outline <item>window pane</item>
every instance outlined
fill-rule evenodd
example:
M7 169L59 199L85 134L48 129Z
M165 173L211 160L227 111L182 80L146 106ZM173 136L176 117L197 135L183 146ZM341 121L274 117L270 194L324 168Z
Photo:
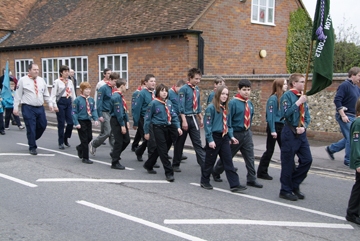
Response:
M258 0L253 0L253 4L258 4Z
M83 71L87 71L87 60L85 57L83 60Z
M260 5L262 6L266 6L266 0L260 0Z
M77 81L77 85L81 84L79 83L82 82L82 77L81 73L77 73L76 76Z
M268 21L269 23L273 23L273 10L271 7L268 11Z
M81 58L77 58L76 60L77 64L76 63L77 71L82 71L82 65L81 61L82 63Z
M88 82L88 78L87 73L84 73L83 78L82 82L83 81L84 82ZM79 82L79 84L80 84L80 83Z
M76 69L75 58L71 58L71 66L68 66L73 69L74 69L74 71L78 70Z
M115 70L119 71L120 69L120 56L115 56L114 59L114 70Z
M269 6L270 7L274 7L274 0L268 0Z
M58 78L58 73L54 73L54 80L58 79L59 77Z
M112 56L108 56L107 59L107 64L106 68L111 68L109 69L114 70L113 63L113 57Z
M122 57L122 69L123 71L127 70L127 57L123 56L125 57Z
M65 66L66 64L69 68L69 59L66 59L65 62Z
M105 69L105 59L104 58L100 58L100 69L101 71Z
M47 76L46 72L45 74L44 72L43 76L42 76L46 83L48 83Z
M259 21L261 22L265 22L265 13L266 9L264 8L260 8L259 17Z
M258 19L258 7L257 6L253 6L253 13L252 20L253 20L257 21Z
M122 72L122 78L126 79L127 81L127 72Z
M49 58L48 63L49 72L52 72L53 70L53 66L51 58L50 60Z
M49 79L47 84L50 85L52 85L53 81L53 75L51 74L49 74Z

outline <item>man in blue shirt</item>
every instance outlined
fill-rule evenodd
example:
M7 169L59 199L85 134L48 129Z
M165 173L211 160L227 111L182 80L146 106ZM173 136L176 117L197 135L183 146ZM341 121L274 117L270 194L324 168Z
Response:
M360 97L360 90L357 85L360 79L360 67L354 67L349 70L348 74L348 78L343 83L339 85L336 94L334 98L334 103L336 107L337 112L335 117L339 125L344 138L335 143L328 146L325 149L331 159L334 160L334 153L338 152L345 148L344 165L349 166L350 158L350 140L349 133L351 124L354 120L356 118L355 107L357 99Z
M199 89L197 85L201 80L201 69L193 68L188 71L188 83L182 86L179 91L179 99L180 103L179 107L181 119L181 127L183 131L183 135L179 136L175 145L173 164L172 164L174 172L181 172L180 166L182 149L183 150L187 134L189 134L195 151L198 164L201 166L203 165L205 158L205 152L202 146L200 136L200 128L204 128L203 119L201 112L200 95Z

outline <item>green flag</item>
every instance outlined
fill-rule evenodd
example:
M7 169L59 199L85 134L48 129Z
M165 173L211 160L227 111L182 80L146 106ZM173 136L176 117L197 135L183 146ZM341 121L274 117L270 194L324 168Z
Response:
M334 45L334 32L333 27L332 20L330 16L330 0L317 0L317 4L315 13L314 20L312 35L312 41L316 40L316 47L314 55L314 66L312 82L312 88L305 94L312 95L319 92L327 87L331 85L333 76L333 67Z

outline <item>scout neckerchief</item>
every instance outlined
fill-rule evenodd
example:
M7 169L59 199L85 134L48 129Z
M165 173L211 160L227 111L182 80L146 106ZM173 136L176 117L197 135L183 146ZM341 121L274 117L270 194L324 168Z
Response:
M153 101L155 98L155 96L154 91L152 91L146 87L143 88L146 89L150 94L151 92L152 98Z
M227 110L226 110L224 105L220 104L221 109L223 110L223 115L222 113L223 119L222 117L223 121L223 129L222 136L226 135L228 131L227 120Z
M89 116L92 116L90 106L90 102L89 104L88 98L91 96L86 97L86 96L82 94L79 96L83 96L81 97L85 98L86 103L86 107L87 113Z
M137 91L141 91L142 90L142 86L138 86Z
M64 83L65 86L66 98L69 98L71 94L70 88L68 86L68 80L61 77L60 76L60 80Z
M303 103L299 106L300 118L300 122L301 126L305 127L305 110L304 103ZM298 90L294 89L290 89L290 91L296 95L299 99L302 94Z
M123 95L120 91L116 91L113 93L118 93L121 97L122 99L123 107L126 113L127 113L128 109L127 106L126 101Z
M236 94L234 98L239 100L243 102L245 102L245 106L244 119L244 126L246 130L250 127L250 109L248 103L248 98L246 98L242 97L239 93L237 94Z
M115 88L114 87L111 83L110 81L106 81L104 78L105 83L111 88L112 95L117 89Z
M197 100L196 89L195 87L197 86L193 86L190 82L186 83L193 89L193 110L196 114L198 106L197 105Z
M170 125L171 121L171 117L170 110L169 110L167 105L166 102L157 97L157 98L154 99L158 101L163 104L164 104L165 109L167 116L167 121Z
M176 86L174 85L170 88L176 93L177 93L176 88Z
M36 96L37 98L38 96L38 88L37 84L36 77L34 78L30 75L27 76L34 81L34 89Z

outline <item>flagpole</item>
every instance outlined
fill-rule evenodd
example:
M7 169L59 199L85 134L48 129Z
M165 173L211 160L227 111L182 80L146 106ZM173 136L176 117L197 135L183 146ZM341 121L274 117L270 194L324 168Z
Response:
M307 88L308 78L310 65L311 57L312 56L313 44L313 42L315 41L311 40L310 49L308 57L308 60L306 72L305 83L303 92L305 95Z

